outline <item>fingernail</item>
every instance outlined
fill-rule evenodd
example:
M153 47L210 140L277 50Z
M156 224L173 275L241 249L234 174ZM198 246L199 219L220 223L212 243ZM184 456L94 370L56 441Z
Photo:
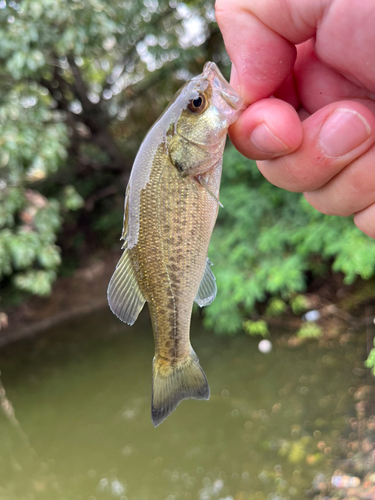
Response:
M328 156L333 157L339 157L348 153L360 145L369 138L371 132L371 128L365 119L359 114L352 110L339 108L329 115L322 127L320 132L319 141L324 153Z
M289 149L287 145L277 137L273 133L263 122L255 127L251 133L250 138L253 145L260 151L264 153L269 154L281 153Z

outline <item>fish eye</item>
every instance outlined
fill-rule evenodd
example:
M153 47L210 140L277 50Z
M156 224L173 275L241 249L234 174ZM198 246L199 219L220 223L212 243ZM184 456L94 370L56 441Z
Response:
M203 93L199 93L199 95L195 98L190 100L187 107L193 113L198 114L203 112L206 108L207 101L205 96Z

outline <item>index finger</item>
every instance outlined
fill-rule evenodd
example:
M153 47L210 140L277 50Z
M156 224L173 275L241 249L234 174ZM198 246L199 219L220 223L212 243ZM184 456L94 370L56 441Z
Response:
M216 0L216 18L223 35L227 51L233 64L231 83L244 99L247 104L271 96L292 71L296 56L296 50L295 45L307 40L315 34L318 21L324 13L325 2L311 2L311 0L257 0Z

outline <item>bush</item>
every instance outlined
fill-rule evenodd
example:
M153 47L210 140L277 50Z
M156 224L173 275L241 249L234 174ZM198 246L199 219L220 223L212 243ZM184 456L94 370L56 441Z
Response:
M231 145L224 154L222 187L220 199L225 208L220 210L217 225L214 231L209 252L210 259L214 264L213 271L217 279L218 293L215 301L205 312L205 324L221 334L232 334L242 329L245 316L251 318L257 303L267 301L270 315L283 310L286 301L295 313L301 312L304 308L302 293L306 290L306 276L308 271L315 275L324 273L331 267L333 271L344 273L346 283L351 283L359 276L366 280L375 274L375 242L354 227L352 219L323 215L307 204L302 195L281 190L265 180L253 162L242 157Z

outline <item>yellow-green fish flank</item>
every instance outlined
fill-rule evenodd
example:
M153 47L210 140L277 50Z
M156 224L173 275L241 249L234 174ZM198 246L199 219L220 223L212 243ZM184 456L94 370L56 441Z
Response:
M216 284L207 257L209 242L218 212L222 157L228 126L236 120L242 109L242 101L222 76L214 63L207 63L202 74L188 82L176 95L174 100L148 133L140 148L133 167L126 194L123 236L123 253L108 288L108 298L111 309L119 318L129 324L133 324L146 300L149 306L155 341L155 354L153 366L152 419L155 426L159 425L184 398L209 399L209 387L204 373L190 343L190 321L194 300L201 306L208 305L216 297Z

